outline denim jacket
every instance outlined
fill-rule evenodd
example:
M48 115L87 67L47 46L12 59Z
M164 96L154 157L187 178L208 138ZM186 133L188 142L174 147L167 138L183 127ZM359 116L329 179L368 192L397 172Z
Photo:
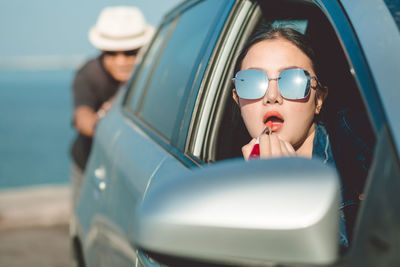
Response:
M348 239L351 240L353 235L353 230L360 202L360 195L363 191L365 182L371 162L375 141L375 137L366 112L356 108L347 108L338 111L334 126L331 130L331 134L332 150L335 160L336 167L340 174L342 185L343 209L346 220L346 226Z
M335 168L336 168L336 164L332 152L330 139L326 129L322 124L317 124L316 122L315 127L315 134L313 144L312 158L317 158L322 160L324 164L328 164ZM340 228L339 241L342 246L348 247L348 239L346 229L346 222L343 210L344 206L345 208L345 204L343 201L343 195L341 195L340 216Z

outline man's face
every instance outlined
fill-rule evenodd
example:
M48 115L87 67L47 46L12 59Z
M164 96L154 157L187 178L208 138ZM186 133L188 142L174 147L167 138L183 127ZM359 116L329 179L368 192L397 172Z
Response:
M105 68L112 76L116 81L124 82L128 80L131 74L133 67L135 63L138 50L132 50L128 51L104 51L103 64Z

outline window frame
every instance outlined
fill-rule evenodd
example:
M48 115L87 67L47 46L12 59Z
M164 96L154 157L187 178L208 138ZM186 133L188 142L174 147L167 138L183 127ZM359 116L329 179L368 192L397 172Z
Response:
M208 70L209 74L209 78L201 88L195 107L195 115L190 123L189 137L186 146L186 150L189 157L208 163L215 161L215 147L221 119L227 97L231 96L229 89L232 87L231 78L233 71L234 63L239 51L237 48L245 42L250 36L249 28L253 28L260 17L261 13L256 2L250 1L237 1L234 7L228 22L220 37L218 45L214 52L213 59L213 67ZM231 36L232 32L238 33L232 40Z
M178 112L178 117L176 120L175 130L170 140L168 140L153 127L137 114L140 112L134 111L130 105L135 89L135 83L142 70L142 64L148 53L148 49L143 56L143 61L139 63L135 71L128 84L127 89L122 102L121 113L136 126L140 128L142 131L188 167L202 165L201 161L195 158L187 157L185 150L186 139L188 136L188 130L192 115L192 112L186 112L192 110L197 99L196 95L200 87L207 78L208 74L207 70L211 64L212 60L212 53L217 46L217 42L220 32L216 30L224 25L229 18L232 8L226 5L220 7L219 14L215 18L215 22L208 32L195 62L196 68L192 70L184 95L180 104L181 106ZM153 73L163 52L163 49L169 40L169 36L179 22L181 15L189 9L194 7L205 0L194 0L183 3L166 15L155 36L157 36L163 27L171 23L171 28L162 42L160 50L153 63L147 79L146 84L151 80L151 73ZM149 46L150 48L155 40L154 37ZM203 73L203 77L199 77L200 73ZM235 0L231 0L232 6Z
M353 27L344 9L337 1L321 0L316 0L325 16L327 17L335 31L338 38L342 45L342 48L347 58L354 80L356 83L363 98L365 106L376 135L377 136L383 126L387 121L383 112L383 107L378 92L376 84L371 73L371 69L367 61L363 50L359 40L356 35ZM370 107L374 107L373 113Z
M365 106L372 126L375 133L375 142L374 151L371 158L371 165L368 171L364 186L364 197L360 204L359 210L357 214L357 220L353 230L355 234L353 242L344 260L340 266L352 263L364 264L371 261L380 262L383 258L388 259L387 254L376 254L382 251L380 245L383 244L389 247L395 244L392 240L385 235L393 229L386 229L382 235L382 227L389 227L391 223L380 217L376 220L377 200L384 202L385 200L377 199L377 192L382 193L383 188L382 184L388 180L394 181L394 177L389 175L389 173L399 173L399 159L396 153L396 147L389 127L390 123L385 113L384 101L381 97L382 92L378 87L381 81L375 81L373 73L374 67L369 64L374 64L366 54L361 41L357 35L353 24L342 3L338 1L320 0L323 5L325 16L328 12L332 15L329 19L331 24L335 29L337 36L340 36L340 40L349 62L352 68L353 77L364 99ZM392 210L393 206L378 209L381 215ZM359 256L366 253L372 256L365 258ZM342 10L338 12L331 12L335 9Z
M370 148L374 151L380 138L379 134L387 122L382 104L380 100L377 88L372 76L370 67L367 62L363 50L350 22L347 17L345 11L338 2L329 0L315 0L314 3L320 10L328 20L335 33L336 38L340 45L350 69L351 78L353 79L365 108L373 132L375 136L374 146ZM197 113L192 123L191 133L193 138L189 140L187 150L191 152L190 157L198 157L206 163L214 161L216 136L218 132L218 126L221 120L221 109L219 107L227 93L221 92L214 98L214 102L212 108L208 110L208 117L201 118L203 112L204 104L208 91L204 90L202 98L197 101L199 101ZM230 79L228 74L230 71L229 67L225 67L225 73L219 79L220 91L227 91L227 84ZM207 127L204 132L206 136L202 139L195 136L200 135L197 125L203 121L200 120L205 118ZM373 165L371 163L364 185L369 181ZM373 152L371 158L372 162L376 160L377 154ZM202 152L195 151L195 145L199 146ZM308 1L300 1L297 3L308 3ZM207 88L211 84L208 84L203 87ZM357 224L353 229L356 231Z
M381 103L376 85L372 77L370 68L363 53L362 48L350 22L347 17L345 11L337 1L327 0L314 0L314 5L318 7L328 20L336 35L337 39L340 43L349 65L352 76L364 103L366 110L368 116L376 139L380 130L387 120L384 115L382 103ZM205 132L206 134L204 143L200 155L194 146L196 142L197 129L193 125L200 123L198 113L192 122L192 130L193 137L189 140L187 149L192 157L198 157L205 162L210 162L214 161L215 155L215 151L211 151L215 145L215 135L218 130L211 124L216 124L219 120L215 118L221 111L215 111L215 107L216 103L221 103L221 99L215 99L214 107L212 112L216 114L209 117L207 123L209 124L208 128ZM309 4L310 1L302 0L298 0L297 3ZM221 87L225 85L222 77L221 82ZM197 105L202 108L201 104Z

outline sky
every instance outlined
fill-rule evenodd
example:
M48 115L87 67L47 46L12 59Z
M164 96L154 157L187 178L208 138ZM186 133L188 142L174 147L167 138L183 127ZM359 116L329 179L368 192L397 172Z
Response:
M104 6L127 5L137 6L141 9L149 23L156 27L160 22L163 15L182 1L180 0L37 0L33 1L21 0L0 0L0 70L11 69L29 69L38 70L72 68L85 58L98 52L90 44L87 37L88 29L94 25L101 10Z

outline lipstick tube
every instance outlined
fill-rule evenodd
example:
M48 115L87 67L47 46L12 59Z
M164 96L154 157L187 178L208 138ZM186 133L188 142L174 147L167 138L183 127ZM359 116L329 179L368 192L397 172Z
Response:
M253 148L249 156L249 159L258 159L260 155L259 146L259 138L257 138L256 143L253 147Z
M252 150L249 156L249 159L259 159L260 155L259 142L259 137L257 137L255 145L254 145ZM261 134L265 134L269 135L271 132L271 126L270 128L269 126L265 128Z

